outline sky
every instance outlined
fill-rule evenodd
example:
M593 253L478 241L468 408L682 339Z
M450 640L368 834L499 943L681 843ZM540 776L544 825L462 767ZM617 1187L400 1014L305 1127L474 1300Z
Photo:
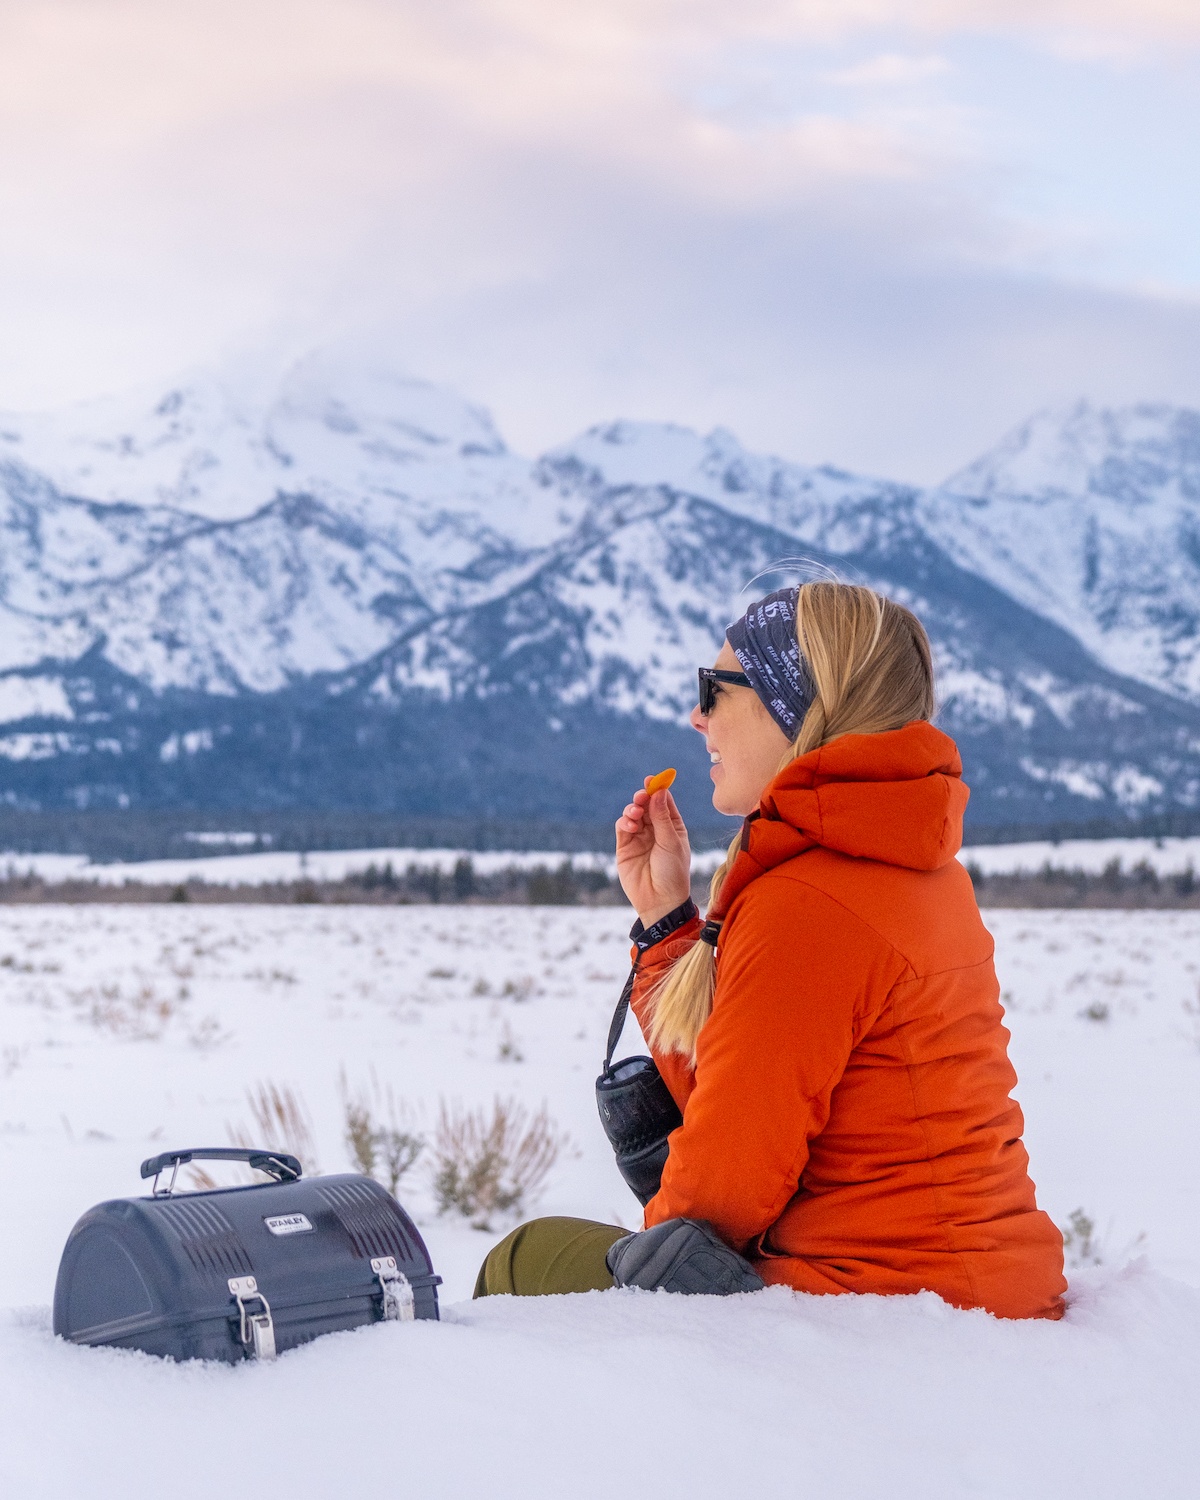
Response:
M945 478L1038 408L1054 403L1164 401L1200 406L1200 3L1175 0L0 0L0 409L53 407L202 367L270 370L317 343L368 332L404 369L453 386L491 409L510 445L531 455L616 416L729 427L751 448L925 484Z

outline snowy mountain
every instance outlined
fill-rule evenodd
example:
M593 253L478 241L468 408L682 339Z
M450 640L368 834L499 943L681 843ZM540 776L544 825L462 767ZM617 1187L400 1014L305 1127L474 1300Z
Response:
M0 415L0 779L10 804L337 807L602 818L646 767L673 760L685 768L683 799L702 814L707 784L698 740L685 728L697 663L711 658L728 622L750 598L800 570L866 580L916 607L936 642L945 724L963 743L977 823L1035 822L1200 806L1200 536L1188 457L1200 416L1157 409L1042 417L936 493L747 453L730 434L624 421L599 427L532 463L508 452L485 412L354 347L313 354L275 382L197 377L168 390L46 416Z
M70 660L103 640L105 661L154 688L191 687L210 692L273 691L298 677L359 662L438 610L486 600L519 580L546 544L578 527L582 507L532 481L530 464L508 454L486 415L430 384L384 371L340 368L330 356L313 356L291 372L264 412L239 411L211 379L180 386L160 398L105 402L53 417L0 416L0 526L3 536L0 668L18 667L39 656Z
M962 565L982 574L1021 602L1070 630L1097 658L1113 669L1200 704L1200 413L1161 405L1142 405L1111 412L1082 403L1071 409L1041 413L921 502L922 521L931 534Z

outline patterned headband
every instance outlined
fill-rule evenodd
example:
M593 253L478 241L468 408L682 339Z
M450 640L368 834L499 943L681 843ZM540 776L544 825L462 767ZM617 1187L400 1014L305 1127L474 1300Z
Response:
M798 587L775 592L752 604L743 616L727 628L726 637L751 685L779 727L789 740L796 740L805 715L815 696L815 688L799 649L796 632L796 614Z

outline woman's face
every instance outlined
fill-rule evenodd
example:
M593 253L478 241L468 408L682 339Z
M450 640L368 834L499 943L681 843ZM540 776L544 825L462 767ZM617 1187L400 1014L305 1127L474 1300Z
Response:
M775 775L790 743L752 688L717 683L713 712L705 718L697 704L690 715L691 726L704 736L712 763L710 774L714 784L712 803L720 813L744 817L755 810L765 789ZM741 666L727 641L713 664L719 670L740 671Z

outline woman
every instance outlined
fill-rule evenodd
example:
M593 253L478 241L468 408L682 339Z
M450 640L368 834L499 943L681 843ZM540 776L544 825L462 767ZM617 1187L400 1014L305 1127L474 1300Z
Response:
M616 824L619 879L638 916L633 1007L661 1072L683 1114L641 1235L575 1220L545 1219L521 1227L488 1255L476 1293L566 1291L631 1283L693 1291L707 1236L710 1269L723 1260L713 1291L775 1282L812 1293L933 1291L954 1305L1012 1318L1062 1316L1062 1236L1034 1201L992 955L968 876L956 859L968 794L954 742L930 724L934 701L929 641L911 612L865 588L820 581L769 595L732 626L713 669L701 669L701 702L690 717L710 753L714 807L747 820L713 883L704 927L691 901L687 832L669 792L637 793ZM672 1280L669 1249L687 1238L692 1267Z

